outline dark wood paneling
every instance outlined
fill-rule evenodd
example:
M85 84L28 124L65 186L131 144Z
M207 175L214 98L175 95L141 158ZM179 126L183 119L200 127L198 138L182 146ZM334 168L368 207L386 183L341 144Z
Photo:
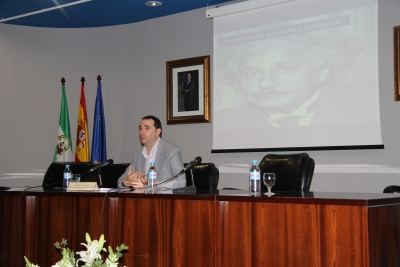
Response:
M129 247L129 251L123 255L123 259L122 263L127 266L163 266L163 222L163 200L154 198L125 198L121 199L114 199L111 201L113 210L110 219L110 228L113 234L111 235L114 241L114 246L119 245L123 242Z
M361 207L343 206L268 203L256 202L231 202L225 202L221 211L220 224L222 231L217 232L220 257L217 266L278 266L297 267L344 266L363 267L368 266L368 250L364 244L368 244L367 210Z
M86 243L85 236L87 231L93 239L99 239L101 232L102 214L101 214L103 198L72 197L60 196L28 196L26 199L26 224L25 233L26 239L25 244L25 255L29 258L31 262L44 266L51 266L62 258L60 251L55 249L54 243L58 241L61 242L62 238L67 239L69 248L75 251L87 250L80 243ZM106 217L104 221L108 222L108 208L105 212Z
M120 245L121 240L130 247L128 252L124 254L122 263L128 266L213 266L215 255L215 227L213 224L214 201L208 200L196 200L141 198L135 198L114 199L113 197L110 201L110 233L113 238L114 245ZM115 237L120 237L117 241Z
M22 247L25 241L25 235L18 230L25 224L25 202L23 198L21 202L18 210L19 194L10 195L0 194L0 232L1 230L0 239L0 266L22 266L24 262L23 258ZM19 209L20 213L18 218L18 216L18 211Z
M165 200L165 225L164 229L165 237L166 256L165 260L166 266L183 267L195 267L214 266L215 262L215 227L214 220L215 202L208 200Z
M244 195L240 196L200 195L138 194L131 192L124 194L110 193L106 199L104 193L25 192L21 199L18 217L18 203L20 192L0 193L1 231L0 266L23 266L23 255L42 266L50 266L61 259L61 255L54 247L54 242L67 238L70 249L75 251L84 250L85 233L89 232L93 239L98 239L102 230L102 222L107 245L114 247L124 242L130 249L123 255L123 263L127 266L187 266L191 267L204 266L233 267L259 266L334 267L342 266L363 267L400 267L400 202L391 194L348 195L331 193L329 197L315 199L311 197L294 197L254 198ZM376 206L365 205L373 201L388 204ZM104 218L102 212L104 202Z
M400 216L400 205L392 205L390 206L371 207L368 209L369 225L369 243L371 266L377 267L382 266L400 266L400 224L399 220Z

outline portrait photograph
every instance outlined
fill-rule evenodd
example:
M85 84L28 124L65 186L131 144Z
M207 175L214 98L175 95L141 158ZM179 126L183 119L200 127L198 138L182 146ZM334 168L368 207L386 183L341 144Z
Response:
M210 122L209 69L209 55L200 57L177 60L167 61L166 65L167 85L167 124L176 124L195 123Z
M199 89L198 79L199 75L198 70L189 71L179 72L177 77L178 81L178 112L197 111L199 110L199 94L198 87Z

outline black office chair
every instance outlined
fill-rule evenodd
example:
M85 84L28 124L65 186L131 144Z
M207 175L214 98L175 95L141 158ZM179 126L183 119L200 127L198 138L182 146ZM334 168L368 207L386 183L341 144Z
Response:
M306 153L302 153L298 154L268 154L261 160L259 165L261 173L261 180L264 173L276 173L276 182L271 191L280 192L280 191L289 192L309 192L313 176L315 164L314 160ZM268 191L265 185L261 181L261 191L266 192Z
M42 184L44 186L51 184L51 187L62 187L63 176L63 172L66 164L69 164L71 170L73 174L81 174L81 182L95 182L99 183L99 177L97 171L91 172L87 172L96 165L89 164L91 162L52 162L46 172ZM104 167L100 169L100 173L102 180L102 188L114 188L118 187L117 182L118 178L124 173L126 169L130 164L128 163L123 163L121 164L113 164ZM83 173L87 173L83 175Z
M202 163L197 165L191 170L189 170L185 172L186 176L187 186L192 186L192 177L191 172L192 170L194 182L197 190L217 190L219 179L219 171L217 167L212 163ZM185 163L184 166L188 166L188 163Z
M383 191L383 193L400 193L400 186L395 185L391 185L386 187L385 187Z

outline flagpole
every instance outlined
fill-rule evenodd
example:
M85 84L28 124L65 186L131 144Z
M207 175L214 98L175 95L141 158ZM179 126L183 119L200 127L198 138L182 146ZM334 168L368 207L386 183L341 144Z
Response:
M101 164L107 160L106 143L106 131L105 127L104 108L102 98L102 89L101 80L102 80L100 75L98 75L97 78L98 83L96 100L93 124L92 145L91 162L93 164Z
M73 162L72 141L70 131L70 127L68 110L68 106L66 94L65 89L65 80L63 76L61 80L62 86L62 95L60 113L58 132L57 145L55 149L53 158L53 162Z
M86 101L84 89L85 85L85 79L83 76L80 81L81 81L80 101L78 107L78 120L76 136L76 140L75 159L76 162L90 162L89 136L88 125L87 110L86 105Z

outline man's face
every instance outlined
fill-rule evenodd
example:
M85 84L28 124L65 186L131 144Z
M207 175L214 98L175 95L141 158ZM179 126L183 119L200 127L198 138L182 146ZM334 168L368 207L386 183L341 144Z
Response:
M144 119L146 120L141 120L141 122L139 126L139 136L141 143L147 147L152 147L157 141L161 132L161 129L156 129L154 125L154 121L151 119Z
M308 99L316 92L321 73L321 67L316 57L306 52L291 46L284 47L277 45L272 45L256 51L252 54L247 54L247 56L239 61L239 76L240 86L246 100L258 106L270 109L276 112L288 112L292 111L303 103Z
M187 74L187 80L191 80L191 74L189 74L191 73Z

